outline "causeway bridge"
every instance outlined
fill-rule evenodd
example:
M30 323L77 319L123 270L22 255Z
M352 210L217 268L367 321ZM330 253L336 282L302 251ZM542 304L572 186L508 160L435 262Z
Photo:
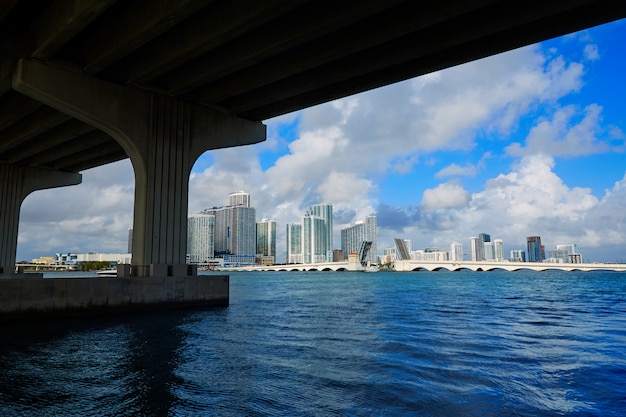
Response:
M540 271L557 270L570 272L575 271L589 272L594 271L605 271L626 272L626 264L608 263L544 263L522 262L492 261L427 261L405 260L396 260L392 266L392 270L399 272L422 271L438 271L442 270L455 271L470 270L475 272L502 271L502 270L511 272L525 270ZM328 263L292 264L265 266L260 265L224 268L225 271L343 271L364 271L365 269L360 263L338 262Z

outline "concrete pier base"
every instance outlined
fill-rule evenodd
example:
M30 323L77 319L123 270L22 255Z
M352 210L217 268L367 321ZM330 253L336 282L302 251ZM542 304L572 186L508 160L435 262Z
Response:
M229 306L229 276L197 276L175 277L167 276L162 277L104 278L56 278L46 279L40 278L0 279L0 321L6 322L28 319L47 319L55 317L80 317L88 315L103 315L129 312L198 307L206 307Z

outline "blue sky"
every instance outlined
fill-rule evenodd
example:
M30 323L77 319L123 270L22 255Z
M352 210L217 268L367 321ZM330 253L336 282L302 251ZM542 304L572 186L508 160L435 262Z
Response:
M469 253L469 238L483 232L504 240L505 251L525 248L525 236L540 235L547 251L559 244L575 243L586 261L626 261L626 82L626 56L622 40L626 39L626 20L608 24L268 120L268 139L260 144L208 152L196 162L190 181L190 212L227 203L228 193L239 190L249 192L259 220L264 216L279 222L278 259L284 260L284 223L299 221L308 206L319 203L333 203L335 214L334 247L340 247L339 230L375 212L378 216L379 252L393 245L393 237L411 238L414 250L434 246L447 251L452 241L460 242ZM29 259L58 252L124 252L126 247L126 232L132 223L132 169L128 160L84 172L83 185L34 193L23 203L17 259Z

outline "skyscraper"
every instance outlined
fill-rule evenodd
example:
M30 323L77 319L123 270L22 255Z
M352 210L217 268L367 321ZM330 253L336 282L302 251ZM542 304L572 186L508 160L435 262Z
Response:
M452 242L450 248L450 260L453 261L462 261L463 259L463 251L462 244L457 242Z
M503 261L504 259L504 250L503 243L502 239L496 239L495 238L494 243L495 261Z
M290 264L295 263L303 263L302 240L302 223L288 223L286 226L286 262Z
M485 243L490 242L491 242L490 235L485 233L480 233L479 236L479 242L477 245L477 260L479 261L488 259L486 254L485 251ZM488 258L492 260L493 257Z
M254 264L256 253L256 209L248 206L250 199L247 193L242 191L235 193L231 193L229 197L229 202L236 204L223 207L214 207L203 211L204 214L215 215L215 232L214 249L216 254L225 255L230 261L242 264Z
M333 250L333 209L331 204L320 204L311 206L307 212L311 216L315 216L324 219L325 241L325 247L323 250L326 258L326 262L332 262Z
M202 263L214 258L214 240L215 216L201 213L193 214L188 217L187 251L189 262L193 264Z
M528 262L541 262L544 258L544 249L542 245L540 236L531 236L527 238Z
M256 224L256 255L262 257L272 257L276 260L276 222L268 219L263 219Z
M353 226L348 227L341 230L341 246L344 254L344 258L347 259L350 253L358 253L361 247L362 243L368 241L372 243L366 260L372 263L377 263L378 261L376 242L376 218L375 214L371 214L366 217L364 221L360 222Z
M470 237L470 250L471 260L474 261L478 261L483 259L484 255L484 248L482 244L482 242L480 242L479 238L475 237ZM478 249L482 247L482 250Z
M303 217L302 224L302 248L304 260L302 261L305 263L309 263L328 262L327 257L327 241L326 237L327 233L326 222L322 217L315 216L308 213ZM332 260L332 250L331 252L331 262Z

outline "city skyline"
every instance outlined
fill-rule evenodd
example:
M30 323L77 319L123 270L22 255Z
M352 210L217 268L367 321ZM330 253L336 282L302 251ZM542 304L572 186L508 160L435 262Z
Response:
M622 79L626 64L622 41L626 36L626 23L622 20L431 74L266 121L269 139L256 145L207 152L194 164L190 181L189 213L198 212L234 190L245 189L252 193L258 216L275 219L279 243L285 239L284 225L320 200L334 202L334 233L374 212L377 216L379 248L392 247L394 236L409 236L417 247L446 247L460 236L472 236L476 231L489 230L504 241L506 249L525 248L527 236L540 235L547 249L564 242L574 242L589 261L626 261L626 165L623 108L626 86ZM124 161L83 172L83 185L34 193L25 200L21 215L17 257L20 261L58 252L120 252L126 248L128 228L132 227L134 178L130 161Z

